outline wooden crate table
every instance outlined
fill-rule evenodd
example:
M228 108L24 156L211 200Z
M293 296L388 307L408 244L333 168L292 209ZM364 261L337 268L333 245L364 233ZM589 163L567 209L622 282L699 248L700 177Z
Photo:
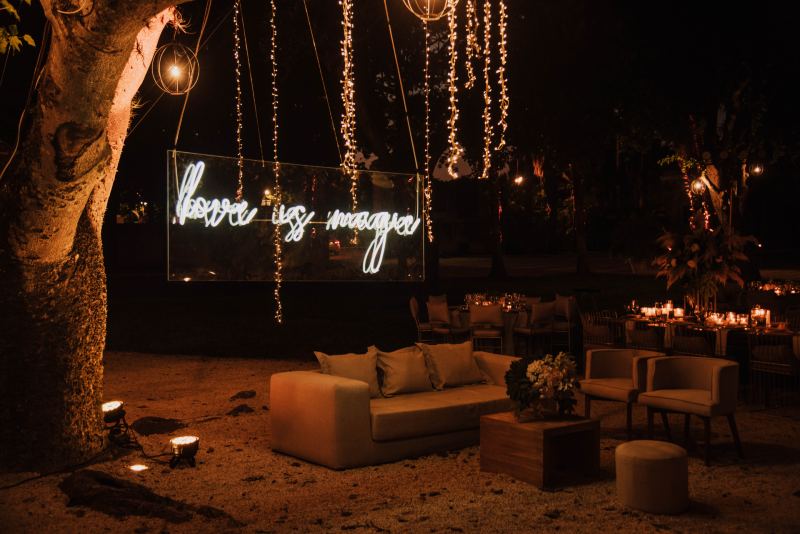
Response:
M480 420L480 471L509 474L515 478L535 485L542 489L556 486L559 471L576 471L590 475L596 473L599 467L600 421L574 416L568 416L557 419L546 419L519 423L511 411L482 416Z

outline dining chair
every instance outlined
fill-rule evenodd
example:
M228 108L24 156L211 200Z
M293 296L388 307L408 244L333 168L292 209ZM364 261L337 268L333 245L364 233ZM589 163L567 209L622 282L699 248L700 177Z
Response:
M488 345L489 349L495 348L499 353L503 353L503 340L504 328L501 303L486 305L469 304L469 320L470 336L473 342L473 346L475 350L481 350L480 347Z
M647 359L647 374L646 391L639 394L638 402L647 408L647 434L652 437L655 412L660 414L668 439L672 439L667 414L672 413L684 414L684 435L687 445L690 440L690 419L692 415L700 418L704 425L704 460L708 465L710 457L711 433L711 421L713 417L723 416L727 418L738 455L742 458L743 452L735 420L735 412L737 404L739 364L725 359L689 356L668 356L666 357Z
M631 348L660 351L666 351L665 345L666 325L654 325L644 321L634 321L632 329L626 331L625 340L625 346Z
M792 332L761 331L752 333L748 336L749 356L748 360L751 392L751 400L754 396L755 390L760 389L763 393L764 402L765 406L769 406L770 394L782 382L788 382L793 394L800 392L800 361L794 352L793 341L793 336Z
M564 296L557 294L554 301L553 324L553 332L551 338L551 346L563 347L568 352L572 352L573 348L573 342L580 320L577 302L575 296Z
M434 338L432 326L429 322L425 323L420 321L419 312L419 304L416 297L412 296L409 301L409 308L417 330L417 338L419 342L429 342L434 341Z
M536 341L544 341L540 346L543 352L551 349L550 343L553 330L554 312L555 302L531 303L531 308L528 314L528 320L526 325L513 328L513 335L516 345L516 339L521 338L525 340L525 354L530 355L535 351L536 347L534 346Z
M718 332L714 329L699 326L689 325L676 325L674 329L672 343L672 353L678 355L684 355L712 357L716 355L716 345Z

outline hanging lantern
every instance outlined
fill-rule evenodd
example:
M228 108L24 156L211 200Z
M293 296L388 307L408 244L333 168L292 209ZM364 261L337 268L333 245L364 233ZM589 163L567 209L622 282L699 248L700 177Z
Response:
M459 0L403 0L406 7L417 17L424 21L435 21L442 18L455 8Z
M761 176L764 172L764 165L760 162L756 161L756 162L751 163L748 167L747 171L749 175L754 176Z
M156 50L151 65L151 74L157 86L166 93L173 95L180 95L188 93L195 85L199 76L199 64L195 53L189 48L181 44L173 42L162 46Z
M704 194L706 190L706 186L702 178L697 178L692 181L690 185L692 193L699 196Z

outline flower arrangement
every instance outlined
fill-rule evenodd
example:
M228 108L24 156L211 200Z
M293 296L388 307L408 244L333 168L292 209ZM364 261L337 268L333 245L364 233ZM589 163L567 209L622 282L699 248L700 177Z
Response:
M675 234L667 232L658 239L658 243L665 251L652 262L659 269L656 276L667 278L667 289L679 282L683 287L696 312L703 314L712 310L711 303L720 288L730 281L743 288L744 284L738 263L748 259L743 250L748 242L756 242L752 237L741 236L732 232L725 226L716 229L707 229L700 226L681 238Z
M559 414L568 414L572 412L576 403L574 396L574 390L576 382L576 368L574 359L568 353L560 352L555 356L549 354L540 359L533 360L524 358L512 363L506 375L507 393L515 404L515 412L518 418L523 411L533 409L537 416L541 416L546 408L556 407Z

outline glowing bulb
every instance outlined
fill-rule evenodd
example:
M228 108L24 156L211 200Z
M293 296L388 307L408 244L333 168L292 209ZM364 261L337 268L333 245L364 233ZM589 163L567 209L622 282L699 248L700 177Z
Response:
M697 195L702 195L705 191L706 187L702 179L698 178L691 182L690 186L693 193Z
M174 64L169 67L169 73L172 78L180 78L182 73L181 69L178 65Z
M128 467L131 471L138 472L144 471L149 469L149 467L145 465L141 464L133 464Z
M758 176L762 175L764 171L764 167L762 164L758 163L753 163L752 165L751 163L749 170L749 174L753 176Z
M519 186L523 184L525 180L524 176L520 175L514 178L514 183Z

